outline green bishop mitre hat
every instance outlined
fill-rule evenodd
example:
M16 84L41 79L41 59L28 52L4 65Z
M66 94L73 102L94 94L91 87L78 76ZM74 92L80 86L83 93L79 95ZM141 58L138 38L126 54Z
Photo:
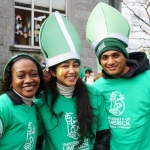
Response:
M42 52L45 58L47 66L50 67L57 64L70 59L76 59L80 61L81 43L79 36L75 28L69 20L68 20L62 15L58 12L56 10L56 12L51 14L44 22L40 30L39 37L39 44Z
M87 22L86 33L86 37L88 41L91 45L94 51L97 46L103 39L110 38L117 39L124 42L126 45L127 47L129 38L130 31L130 27L127 21L118 10L107 4L102 2L99 2L92 11L89 17Z

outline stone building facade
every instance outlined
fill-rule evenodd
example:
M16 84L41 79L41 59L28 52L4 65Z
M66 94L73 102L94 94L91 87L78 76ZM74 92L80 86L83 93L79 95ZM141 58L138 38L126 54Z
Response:
M113 6L120 10L120 6L121 1L119 0L67 0L67 18L70 20L77 30L81 39L82 46L81 61L81 67L86 66L93 68L94 72L97 73L97 64L95 55L90 46L87 42L86 39L85 35L86 29L86 23L89 15L92 10L96 5L96 4L100 2L104 2ZM15 6L14 0L0 0L0 53L0 76L4 75L3 74L3 70L6 63L13 55L20 53L27 53L33 55L33 54L37 54L42 56L42 54L39 48L35 49L21 48L14 48L14 37L15 13L14 4Z

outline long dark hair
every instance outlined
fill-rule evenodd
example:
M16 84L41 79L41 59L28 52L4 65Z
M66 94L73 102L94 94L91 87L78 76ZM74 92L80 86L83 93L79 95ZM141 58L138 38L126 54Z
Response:
M84 82L79 78L77 81L76 86L75 84L75 89L73 93L73 97L75 96L77 97L76 101L77 119L79 124L80 130L80 139L79 144L75 147L77 147L81 146L84 141L84 138L85 136L89 138L91 142L94 137L95 136L92 129L92 122L93 124L94 117L91 104L90 101L90 99L88 95L88 91L86 86ZM57 114L55 113L54 106L57 102L57 100L59 93L57 87L56 81L56 77L52 76L51 77L47 83L46 84L46 89L44 92L44 96L45 94L46 101L49 107L52 114L58 119L62 113L61 111L59 114ZM46 93L51 92L52 96L51 102L49 106L49 104L47 96L48 94ZM48 69L50 69L55 72L56 70L56 65Z

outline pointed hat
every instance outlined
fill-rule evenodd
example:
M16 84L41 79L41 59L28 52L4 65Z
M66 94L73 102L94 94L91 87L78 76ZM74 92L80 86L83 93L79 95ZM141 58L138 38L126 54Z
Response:
M130 27L127 21L122 15L119 11L109 5L106 4L102 2L101 2L99 3L98 3L91 13L88 19L86 30L86 37L88 41L91 45L93 49L94 50L100 42L104 39L109 38L114 38L123 41L126 45L127 47L129 38L130 31Z
M69 20L68 20L58 12L56 12L52 14L44 21L40 30L39 37L39 44L42 52L46 60L47 67L50 67L57 64L62 62L66 60L72 59L76 59L80 61L81 42L78 34L76 30Z

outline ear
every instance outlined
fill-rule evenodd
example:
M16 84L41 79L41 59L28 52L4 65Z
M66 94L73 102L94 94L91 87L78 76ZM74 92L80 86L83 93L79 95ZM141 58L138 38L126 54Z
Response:
M52 76L56 77L56 73L51 69L48 71L50 72Z

